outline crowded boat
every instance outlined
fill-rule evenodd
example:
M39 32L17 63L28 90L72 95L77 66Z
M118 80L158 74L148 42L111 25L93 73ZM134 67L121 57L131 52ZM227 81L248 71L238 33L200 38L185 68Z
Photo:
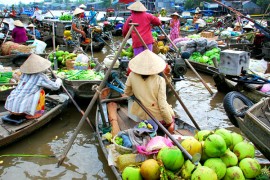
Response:
M35 136L34 132L67 113L67 109L74 105L79 120L61 148L62 152L56 155L58 167L67 165L68 152L75 146L75 141L85 123L95 136L104 157L102 163L110 167L109 171L113 174L109 179L137 180L148 179L154 180L187 179L195 180L240 179L270 179L270 149L270 63L270 30L269 7L262 10L263 15L258 19L255 15L226 3L215 0L211 3L205 2L188 10L182 3L173 8L154 6L144 1L118 1L111 4L123 4L125 8L117 10L113 8L104 9L95 4L78 4L58 11L51 9L43 10L42 4L33 4L29 11L12 5L9 9L3 9L0 16L0 99L2 108L0 114L0 147L6 148L27 136ZM207 126L203 126L200 120L194 118L195 112L208 113L204 108L195 109L192 100L182 101L181 91L194 91L188 88L178 87L195 78L199 81L195 84L206 91L208 103L219 93L223 94L219 107L225 113L229 126L213 125L209 116ZM179 107L172 105L170 98L179 103ZM214 84L205 81L205 77L209 77ZM196 98L203 92L194 92ZM95 116L89 115L94 111ZM183 109L179 115L179 108ZM94 178L87 175L87 179Z

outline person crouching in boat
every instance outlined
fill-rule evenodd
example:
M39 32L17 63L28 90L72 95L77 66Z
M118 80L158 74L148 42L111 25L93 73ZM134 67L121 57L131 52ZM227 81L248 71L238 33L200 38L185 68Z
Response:
M25 44L28 39L26 31L26 28L25 30L23 23L19 20L17 20L13 22L15 27L12 31L11 37L12 35L12 41L19 44Z
M152 113L154 117L162 123L168 129L170 133L173 133L175 125L174 122L174 113L172 107L168 104L166 94L166 84L165 79L158 74L164 70L166 66L165 62L162 58L151 51L147 49L138 55L131 59L129 63L129 67L132 71L129 75L126 82L126 87L124 91L127 96L131 96L134 95L137 99L141 101L144 106ZM142 108L135 102L134 102L131 108L131 113L137 116L142 120L146 120L151 119Z
M29 29L28 34L29 39L40 39L41 38L41 34L40 33L35 27L33 24L31 24L26 27Z
M35 119L40 117L44 113L45 99L45 92L42 88L47 88L53 90L58 90L62 84L62 80L58 77L55 82L51 81L43 72L47 70L47 69L51 67L51 62L35 54L31 54L28 58L20 68L20 70L22 73L19 83L17 86L10 94L7 98L5 105L6 109L11 112L11 114L23 116L25 115L26 119Z
M86 38L86 34L83 30L82 26L81 25L81 14L85 13L83 12L85 11L79 8L76 8L74 12L73 11L72 26L71 30L72 38L73 42L75 46L74 51L75 53L78 50L80 50L80 42L81 36L84 38Z

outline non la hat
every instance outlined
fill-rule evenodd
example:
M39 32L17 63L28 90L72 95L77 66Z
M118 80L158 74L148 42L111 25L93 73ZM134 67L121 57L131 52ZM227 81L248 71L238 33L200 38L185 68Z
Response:
M24 27L23 23L19 20L17 20L13 22L14 25L20 27Z
M143 12L147 11L146 7L139 1L137 1L135 2L126 8L130 10Z
M233 25L237 26L241 26L239 22L238 22Z
M145 50L130 60L129 64L129 68L130 68L132 72L143 75L152 75L157 74L161 72L165 69L166 65L165 61L159 56L151 51L147 49Z
M35 54L31 54L25 62L21 65L20 70L22 73L29 74L33 74L42 72L46 70L50 67L51 67L51 62L48 60L40 56Z
M81 8L86 9L86 6L83 4L82 4L78 7Z
M26 27L33 27L31 28L37 27L32 24L29 25Z
M180 15L176 12L175 12L169 16L176 16L180 17Z
M243 29L255 29L249 24L248 24L244 26Z
M80 14L84 12L85 11L79 8L76 8L73 13L73 15L75 15Z

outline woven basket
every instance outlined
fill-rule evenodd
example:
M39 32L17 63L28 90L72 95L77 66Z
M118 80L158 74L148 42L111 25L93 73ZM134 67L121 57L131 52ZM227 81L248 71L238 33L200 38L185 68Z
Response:
M214 36L214 32L201 32L201 37L209 38L213 38Z
M115 141L115 138L119 135L114 136L114 138L112 140L113 144L115 145L115 149L121 154L128 154L132 153L133 150L130 148L125 147L117 144Z
M74 69L74 66L75 60L69 59L67 60L66 61L66 66L68 70Z
M12 51L14 51L27 54L32 52L35 47L36 46L27 46L16 43L9 41L5 43L1 46L2 54L3 55L10 55Z

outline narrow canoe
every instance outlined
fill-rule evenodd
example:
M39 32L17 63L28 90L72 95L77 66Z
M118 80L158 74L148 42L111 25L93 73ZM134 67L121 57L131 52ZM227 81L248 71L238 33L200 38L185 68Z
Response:
M55 95L48 95L50 96L46 96L46 98L45 113L39 118L32 120L27 120L20 124L7 122L4 122L2 118L7 115L10 113L8 112L4 112L0 113L0 147L2 147L12 143L20 139L45 125L62 112L67 105L68 103L68 98L63 98L63 96Z

